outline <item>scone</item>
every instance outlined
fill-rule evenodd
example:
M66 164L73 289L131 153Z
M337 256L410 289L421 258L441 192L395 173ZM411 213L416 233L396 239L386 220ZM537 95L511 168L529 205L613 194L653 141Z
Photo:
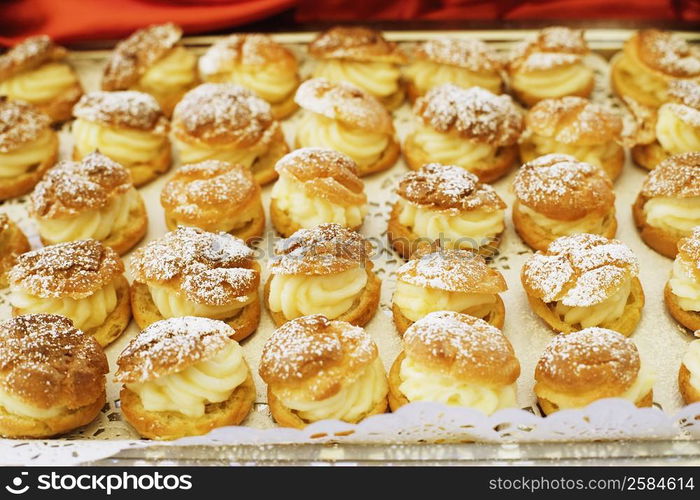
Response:
M197 57L180 43L182 28L170 23L159 25L153 25L139 30L117 44L103 71L101 86L103 90L113 91L118 90L135 90L148 93L155 97L166 116L171 116L175 105L189 89L197 85Z
M218 160L241 165L250 168L256 181L262 186L278 178L273 165L289 151L279 122L274 119L270 105L251 91L238 85L226 83L205 83L188 92L176 107L173 116L172 126L175 148L182 164L197 163L207 160Z
M635 223L644 242L658 253L673 259L677 253L677 246L680 239L691 234L693 227L700 225L700 151L672 156L663 161L649 173L633 206L633 212Z
M678 381L681 394L686 404L690 404L700 402L700 340L695 340L689 344L688 349L684 356L679 370Z
M597 400L608 398L620 398L630 401L639 407L652 407L655 375L651 367L640 358L637 347L633 342L617 332L602 328L592 327L566 335L556 336L545 349L536 366L534 390L540 407L545 414L551 414L560 410L583 408Z
M105 374L109 371L107 359L100 345L90 336L75 328L70 319L55 314L28 314L0 322L0 435L9 439L28 438L46 438L62 434L88 424L98 416L106 401L105 388Z
M590 327L599 327L617 331L627 336L631 335L639 322L645 299L641 284L638 278L639 268L637 258L627 246L619 241L585 233L556 239L545 252L538 251L524 265L521 271L521 280L532 310L555 331L567 334Z
M336 224L322 224L310 229L302 229L277 244L270 262L270 275L264 290L265 302L277 327L297 317L320 313L329 319L343 321L362 327L374 316L379 303L381 282L373 271L370 258L371 244L356 232Z
M363 329L343 321L333 321L321 315L308 315L287 322L274 332L264 346L259 367L260 376L267 385L268 404L273 417L278 424L285 427L302 428L313 422L330 419L356 423L372 415L384 413L387 408L388 383L386 373L374 341Z
M46 115L38 111L32 106L24 102L7 100L5 96L0 96L0 201L23 195L31 191L45 173L55 162L58 154L59 144L57 133L51 128L51 119Z
M8 279L8 272L15 264L18 256L30 250L30 245L27 238L20 228L4 213L0 213L0 289L6 288L9 284Z
M233 34L216 41L199 60L198 66L201 80L218 83L229 82L248 88L270 104L274 118L280 120L292 114L298 108L293 98L299 83L298 62L293 52L273 40L270 36L262 34Z
M134 186L139 187L151 181L169 170L171 163L170 142L168 138L169 123L156 100L148 94L134 91L104 92L98 91L85 94L72 110L76 118L72 125L72 132L74 140L73 158L78 161L97 150L130 170Z
M432 88L443 84L450 83L466 88L473 87L481 87L495 94L501 94L504 86L502 75L503 66L501 59L496 51L480 40L475 39L438 38L431 40L427 40L416 47L411 53L413 61L403 69L409 99L413 102Z
M545 251L551 242L560 237L583 233L595 234L610 238L615 236L617 228L615 213L615 196L611 180L601 168L577 160L572 156L557 154L550 154L536 159L522 166L517 173L513 182L515 200L512 211L513 222L517 233L526 244L536 250Z
M336 82L347 82L365 91L378 99L389 109L395 109L401 105L405 95L402 84L400 67L407 59L396 43L385 40L381 32L365 27L354 27L336 26L319 34L308 46L309 54L317 60L313 73L313 78L323 78Z
M392 300L392 310L394 322L401 335L415 322L431 313L438 311L451 311L479 318L498 328L503 328L505 316L505 306L499 294L507 290L507 284L500 272L489 267L481 256L462 250L439 250L417 256L396 270L396 286Z
M477 176L457 166L450 166L432 163L416 171L405 174L400 180L396 191L398 198L393 206L388 225L388 237L394 249L405 259L421 248L437 242L441 248L471 250L486 256L493 255L498 249L505 226L505 204L491 185L480 183Z
M700 48L691 45L677 35L671 32L654 29L646 29L637 32L625 43L623 51L614 57L611 66L611 82L613 90L621 97L628 97L646 106L658 107L668 100L668 85L672 79L690 79L697 80L700 76Z
M261 190L248 167L217 160L207 160L199 163L181 166L164 186L160 198L161 204L164 208L167 228L172 231L178 226L191 226L200 228L210 232L226 232L249 243L259 240L264 233L265 223L265 216L261 199Z
M700 330L700 226L694 228L690 236L680 240L678 247L678 253L674 262L670 278L664 289L664 299L668 310L672 317L682 325L692 331Z
M558 99L544 99L531 108L525 118L526 128L519 145L521 162L529 162L540 156L554 153L570 155L581 161L601 167L615 181L622 171L625 158L624 148L621 144L623 125L620 115L600 105L595 104L584 98L569 96Z
M305 112L297 126L295 143L297 148L312 147L320 147L333 149L349 156L357 163L359 176L363 176L388 169L396 163L400 153L400 147L395 137L395 131L391 115L376 98L354 86L344 82L334 82L319 78L305 81L297 90L295 100Z
M192 316L221 320L233 328L232 339L239 341L251 335L258 327L260 316L260 305L258 291L260 280L260 267L254 259L254 252L241 240L227 233L210 233L197 228L181 226L136 251L131 260L131 268L134 279L131 290L131 296L134 319L142 330L154 322L175 317Z
M64 61L68 50L57 45L46 34L28 38L0 56L0 95L6 96L10 99L28 102L50 118L51 122L62 122L71 118L73 106L84 92L75 70Z
M153 323L131 340L117 360L118 370L114 378L123 385L120 392L121 410L127 420L143 438L167 440L206 434L214 428L241 424L252 408L256 394L254 383L240 344L231 338L236 333L230 326L220 321L198 317L178 317Z
M589 97L594 87L594 71L585 64L584 58L589 52L582 30L559 27L551 27L541 30L533 39L522 42L515 47L510 55L507 66L510 87L518 100L527 106L531 106L544 99L572 96Z
M142 239L148 229L148 220L143 199L132 183L131 176L127 169L97 151L86 156L81 162L63 161L50 169L36 187L30 197L29 212L37 225L39 234L45 245L78 240L95 239L110 247L121 255L127 252Z
M59 314L70 318L77 328L94 337L100 345L105 346L117 339L127 327L131 318L129 299L129 284L124 275L124 264L115 251L96 240L81 240L76 242L61 243L25 253L19 256L16 264L9 272L10 290L9 301L14 316L35 313Z
M345 154L327 148L304 148L296 150L282 158L275 167L279 175L270 195L270 216L274 227L283 237L288 237L298 230L304 228L310 228L323 223L335 223L354 230L359 229L367 213L367 197L364 191L364 184L358 176L357 164Z
M520 364L508 339L499 329L477 318L451 311L437 311L429 314L412 325L403 335L403 350L395 360L389 374L389 402L392 412L413 401L430 401L452 406L476 409L488 415L505 408L518 408L515 383L520 374Z
M492 182L503 176L515 165L518 154L516 143L523 129L523 117L508 95L496 95L477 86L467 89L451 84L445 84L433 88L415 102L413 112L417 120L416 128L405 138L403 152L409 167L416 170L428 163L436 162L448 165L456 165L477 175L482 182Z

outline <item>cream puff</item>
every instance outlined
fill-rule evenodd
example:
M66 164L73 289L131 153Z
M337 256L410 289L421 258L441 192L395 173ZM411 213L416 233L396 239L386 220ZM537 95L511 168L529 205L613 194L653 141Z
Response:
M75 70L65 62L68 50L57 45L46 34L28 38L0 56L0 96L6 96L10 99L28 102L45 114L54 122L61 122L70 119L73 106L84 92Z
M668 84L673 79L697 80L700 76L700 48L693 46L672 32L650 29L637 31L630 39L626 41L622 52L613 58L611 66L611 82L613 90L620 96L630 98L643 105L657 107L668 100Z
M526 244L536 250L545 251L551 242L560 237L583 233L595 234L610 238L615 236L617 229L617 223L615 215L615 196L611 180L601 168L578 160L571 156L558 154L551 154L537 158L521 167L514 178L513 189L516 198L512 210L513 223L517 233Z
M259 367L259 374L267 385L268 404L273 417L278 424L285 427L303 428L310 423L330 419L356 423L365 418L386 412L388 387L386 373L374 341L363 329L343 321L333 321L321 315L308 315L289 321L276 330L264 345Z
M672 156L661 162L646 178L633 206L633 214L636 226L644 242L658 253L670 258L674 258L678 250L677 246L680 239L690 235L694 226L700 226L700 151Z
M350 84L343 82L333 82L320 78L304 81L297 91L295 100L305 112L298 124L295 139L297 148L312 147L320 147L333 149L349 156L357 163L359 176L363 176L390 168L396 163L400 153L400 147L395 137L395 131L390 113L386 111L377 99Z
M289 151L279 122L274 119L270 105L251 91L238 85L226 83L205 83L188 92L175 108L172 124L175 148L182 164L197 163L207 160L218 160L241 165L250 168L256 181L262 185L273 181L278 177L273 165Z
M397 269L396 274L396 286L392 300L392 310L394 322L401 335L415 322L436 311L451 311L468 315L482 319L497 328L503 328L505 313L505 306L499 294L506 291L508 287L504 278L498 271L489 267L481 256L462 250L439 250L417 256Z
M136 251L131 260L131 268L134 279L131 290L132 307L134 318L141 329L163 319L187 316L203 317L223 321L233 328L232 339L239 341L249 336L257 329L260 318L260 305L258 291L260 280L260 267L254 259L254 252L241 240L227 233L210 233L197 228L181 226Z
M150 94L156 98L166 116L171 116L175 105L189 89L197 85L197 57L181 44L182 29L174 24L168 23L160 25L153 25L139 30L117 44L111 56L104 67L101 84L103 90L111 91L122 90L135 90Z
M96 240L81 240L52 245L20 255L9 274L10 288L9 302L14 316L35 313L59 314L70 318L77 328L94 337L103 347L117 339L127 327L131 318L129 299L129 284L124 275L124 264L115 251Z
M298 62L293 52L273 40L270 36L262 34L233 34L216 41L199 60L198 66L201 80L218 83L227 82L236 84L250 89L270 104L274 119L282 119L292 114L298 108L293 98L299 83Z
M49 170L30 196L29 213L37 224L40 237L45 245L78 240L95 239L110 247L121 255L133 248L144 236L148 227L148 220L143 200L133 184L129 170L98 152L85 156L81 162L67 161L61 162Z
M248 167L217 160L208 160L195 164L185 165L179 168L163 188L160 198L161 204L164 208L167 228L172 231L178 226L191 226L200 228L210 232L226 232L249 243L259 240L263 236L265 225L265 216L261 199L261 190Z
M679 370L678 381L681 394L686 404L690 404L700 402L700 340L695 340L688 345L688 349L684 356Z
M265 301L275 324L279 326L297 317L320 313L329 319L343 321L362 327L374 316L379 303L381 282L372 270L373 265L370 259L371 244L356 232L336 224L321 224L311 229L301 229L288 238L280 241L275 248L275 254L270 261L270 276L265 285Z
M519 43L511 54L507 66L510 88L519 100L527 106L531 106L544 99L568 96L589 97L594 87L594 71L586 65L584 58L589 52L582 30L559 27L550 27L540 31L535 38Z
M403 337L403 350L395 360L389 374L389 402L392 412L413 401L430 401L452 406L476 409L488 415L505 408L517 408L516 381L520 374L520 364L508 339L499 329L477 318L451 311L437 311L429 314L416 322L407 329Z
M505 226L505 204L491 185L480 183L477 176L459 167L431 163L416 171L405 174L399 181L396 191L398 198L393 206L388 225L388 236L393 248L406 260L420 248L439 242L440 248L472 250L486 256L493 255L498 249Z
M71 320L63 316L51 314L27 314L0 322L0 358L2 362L0 373L0 435L9 439L28 438L46 438L66 433L92 422L99 414L106 402L105 387L105 376L109 371L107 359L101 347L92 336L85 334L74 326Z
M186 316L154 322L130 341L117 360L118 370L114 378L123 385L120 392L121 410L128 422L145 438L163 440L206 434L215 428L239 424L247 417L254 403L256 392L250 370L240 345L234 340L235 330L225 323L207 318Z
M584 98L570 96L557 99L544 99L531 108L525 118L526 128L519 145L521 160L526 163L540 156L555 153L570 155L581 161L601 167L614 180L619 176L623 169L625 157L624 149L621 144L623 124L620 115Z
M655 375L652 368L641 359L636 345L618 332L603 328L591 327L580 331L555 337L545 349L536 366L534 390L540 407L544 413L548 415L560 410L583 408L595 401L607 398L621 398L629 401L640 407L651 407L653 402L653 386L655 382Z
M400 67L407 59L396 43L387 41L379 31L364 27L352 27L336 26L319 34L308 46L309 54L318 61L313 72L313 78L323 78L335 82L347 82L377 98L389 109L394 109L402 104L405 94L402 84Z
M171 163L170 143L168 138L169 124L158 103L151 95L134 91L105 92L99 91L85 94L72 110L76 119L71 126L74 140L73 159L80 160L96 150L129 169L134 185L139 187L151 181L169 170Z
M368 211L364 184L358 176L357 164L347 155L330 149L320 148L303 148L296 150L282 158L275 167L279 175L270 195L270 216L274 227L283 237L288 237L298 230L304 228L310 228L323 223L335 223L354 230L359 229Z
M18 226L4 213L0 213L0 289L6 288L9 284L8 279L8 271L15 265L18 255L30 251L30 245L26 236Z
M45 173L55 162L58 154L59 144L57 133L51 128L51 119L25 102L8 100L5 96L0 96L0 201L23 195L31 191Z
M678 252L674 262L670 278L667 283L664 290L664 299L668 310L672 317L682 325L692 331L700 330L700 226L696 226L689 236L680 240L678 246Z
M413 112L417 119L417 126L405 139L403 151L409 167L416 170L428 163L436 162L448 165L456 165L477 175L482 182L492 182L506 174L514 165L517 159L517 142L523 129L523 118L509 95L496 95L477 86L467 89L451 84L445 84L433 88L415 102Z
M627 336L632 334L640 320L645 298L638 276L639 266L636 256L624 243L596 235L584 233L559 238L550 244L546 252L538 251L522 266L521 280L532 310L554 330L565 334L591 327L599 327L617 331Z
M422 42L412 51L413 61L404 68L404 76L407 82L407 92L412 103L417 98L425 94L432 88L443 84L450 83L466 88L473 87L481 87L495 94L502 93L504 85L501 72L503 67L501 59L496 51L483 42L476 39L439 38Z

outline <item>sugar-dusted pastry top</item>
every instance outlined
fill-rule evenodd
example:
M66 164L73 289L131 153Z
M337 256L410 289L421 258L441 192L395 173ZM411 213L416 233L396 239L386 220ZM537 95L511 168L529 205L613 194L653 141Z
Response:
M270 65L287 68L292 71L296 71L297 61L293 53L282 45L276 42L269 35L253 33L255 34L232 34L219 40L211 46L199 60L199 72L204 77L232 71L241 66L252 68Z
M696 110L700 110L700 82L689 80L679 79L677 80L672 80L668 85L668 93L669 101L673 103L681 104Z
M476 73L483 72L492 73L501 70L503 65L498 53L481 40L472 39L440 38L423 42L414 50L412 55L417 59L431 61L437 63L464 68Z
M549 27L540 31L535 38L524 42L515 47L511 54L508 64L509 71L520 71L525 72L544 71L558 67L578 63L583 55L589 52L584 37L583 30L560 27Z
M73 109L74 117L108 126L129 128L146 131L160 135L167 135L169 127L168 120L164 115L157 100L149 94L136 91L94 91L82 96Z
M76 329L71 320L63 316L48 314L28 314L0 322L0 384L3 390L17 397L27 404L46 409L56 407L75 409L94 402L104 391L104 376L109 371L106 357L102 349L94 338Z
M464 138L497 146L507 146L516 143L523 129L524 120L510 96L493 94L485 89L474 87L466 89L452 84L444 84L433 88L422 97L416 100L414 112L425 124L442 133L453 132Z
M94 152L85 157L82 161L62 161L48 171L37 185L30 198L30 212L36 217L49 219L75 215L90 210L95 210L105 207L113 200L133 187L129 171L124 167L98 152Z
M19 73L36 68L46 63L63 59L67 53L66 49L55 44L49 36L45 35L39 35L37 36L29 37L6 52L0 55L0 81L7 79Z
M41 298L64 298L83 299L112 282L114 278L124 272L124 264L115 251L98 241L90 239L56 244L22 254L17 258L17 263L10 271L9 277L11 285L21 287L31 294Z
M643 184L641 192L643 196L650 198L657 197L691 198L700 196L700 152L678 154L665 159L653 170L649 174Z
M27 103L20 101L9 100L6 96L0 96L0 153L8 153L36 140L45 132L50 128L51 120L48 116L38 111L34 107Z
M226 233L210 233L197 228L181 226L162 237L149 243L135 252L131 261L134 279L144 283L156 282L162 285L174 288L185 295L187 299L198 304L217 305L226 305L256 290L259 284L260 274L253 259L254 253L242 240Z
M229 338L236 332L224 322L206 318L189 316L168 319L155 322L139 333L127 346L117 360L118 370L115 376L116 380L123 383L141 383L179 372L196 363L207 360L215 356L230 343Z
M106 90L115 90L126 89L134 85L147 70L155 63L167 55L176 45L180 41L182 34L182 29L171 23L159 25L153 25L139 30L117 44L103 71L102 87Z
M405 56L396 43L387 41L379 31L364 27L337 26L319 34L309 45L308 50L312 57L326 59L347 59L361 61L383 62L400 64L405 62Z
M403 341L406 356L428 368L448 375L461 381L492 386L510 385L516 381L520 373L520 366L512 346L505 335L498 329L481 319L451 311L437 311L429 314L411 325L404 334Z
M674 33L655 29L645 29L636 33L627 43L634 48L639 58L649 67L666 75L682 78L694 77L700 74L700 48L690 44Z
M700 227L695 227L690 235L680 240L678 244L678 256L686 262L689 263L696 279L700 282Z
M559 238L550 244L546 252L536 252L524 265L521 272L522 283L528 295L536 297L547 303L559 301L565 306L580 307L588 307L604 301L620 289L630 278L638 276L639 266L636 256L624 243L593 234L582 233Z
M543 215L560 220L575 220L594 212L606 213L614 206L615 196L611 180L600 167L576 160L573 156L558 154L548 154L525 164L519 169L513 182L514 191L519 202Z

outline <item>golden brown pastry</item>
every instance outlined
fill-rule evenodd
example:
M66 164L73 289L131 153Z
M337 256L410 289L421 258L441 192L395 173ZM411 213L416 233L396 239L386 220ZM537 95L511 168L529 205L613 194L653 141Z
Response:
M75 328L71 320L63 316L51 314L28 314L0 322L0 413L0 435L6 438L46 438L62 434L87 424L98 416L106 401L105 390L105 374L109 371L107 359L100 345L90 336Z
M304 228L310 228L323 223L335 223L355 230L359 229L367 212L367 197L364 192L364 184L357 174L357 164L345 154L327 148L300 148L282 158L275 167L280 177L271 191L270 214L273 225L282 236L288 237L298 230Z
M599 327L617 331L627 336L631 335L639 322L645 299L641 284L638 278L639 268L637 258L623 242L585 233L560 238L551 243L545 252L538 251L524 265L521 271L521 279L531 307L553 330L566 334L591 327Z
M519 144L521 160L526 163L540 156L554 153L570 155L581 161L601 167L614 181L619 176L623 169L625 157L621 136L623 125L620 115L584 98L570 96L557 99L544 99L531 108L525 118L526 129Z
M545 349L535 368L535 391L540 407L546 415L561 410L582 408L597 400L608 398L621 398L632 402L639 407L652 407L655 375L651 367L641 360L636 345L618 332L602 328L592 327L566 335L556 336Z
M313 147L329 148L345 154L352 158L358 164L358 175L363 176L387 169L394 165L400 155L400 147L395 138L395 131L390 113L386 111L377 99L356 87L344 82L334 82L321 78L308 80L301 84L296 94L295 100L305 112L296 129L296 148Z
M222 320L234 329L233 339L239 341L251 335L258 327L260 316L260 305L258 291L260 279L260 267L254 259L254 252L241 240L227 233L210 233L197 228L181 226L136 251L131 261L131 266L134 279L131 290L133 315L140 328L144 329L154 322L175 317L194 316Z
M250 89L270 104L275 119L282 119L292 114L298 108L293 98L299 83L298 62L293 52L273 40L270 36L262 34L231 34L214 43L200 59L198 64L200 77L205 81L220 83L224 82L233 83Z
M61 122L70 119L73 106L84 92L76 73L70 65L65 62L67 50L57 45L45 34L26 39L0 56L0 96L6 96L10 99L28 102L34 106L41 112L49 116L52 122Z
M379 31L364 27L352 27L336 26L319 34L308 46L309 53L318 61L313 73L313 78L324 78L334 82L346 82L361 89L380 100L389 109L394 109L401 105L405 95L401 80L400 65L406 63L406 57L394 42L388 42Z
M700 226L694 228L690 236L680 240L678 244L678 253L675 259L670 278L665 287L664 298L667 308L672 317L682 325L692 331L700 330Z
M8 272L14 266L19 255L30 250L30 245L25 235L19 227L4 213L0 213L0 289L6 288L9 284L8 279Z
M241 424L252 408L256 394L254 383L240 345L233 339L235 331L224 322L198 317L177 317L153 323L131 340L117 360L118 369L115 379L123 384L120 393L121 409L126 419L143 438L169 440L182 437L206 434L214 428Z
M72 242L56 244L22 254L17 259L17 263L10 271L10 302L14 316L35 313L58 314L70 318L77 328L94 337L103 347L117 339L127 327L131 318L129 299L129 284L124 275L124 264L115 251L96 240L81 240Z
M218 160L208 160L195 164L185 165L179 168L163 188L160 199L165 212L167 229L173 230L179 225L198 227L210 232L226 232L249 243L259 240L263 236L265 225L265 217L262 204L260 187L247 167Z
M281 426L299 428L320 420L332 419L356 423L372 415L384 413L387 408L388 387L386 373L374 341L363 329L343 321L333 321L321 315L308 315L287 322L274 332L264 346L259 368L260 377L268 384L267 394L270 410L275 421Z
M238 85L225 83L205 83L188 92L175 108L172 125L175 146L182 164L196 163L208 160L218 160L249 167L258 183L264 185L276 179L275 163L289 151L279 122L274 120L270 105L251 91Z
M397 190L398 199L392 209L388 226L388 237L393 247L406 260L421 247L437 242L443 248L472 250L488 257L497 251L505 225L505 203L490 185L481 183L477 176L457 166L449 166L434 163L426 165L419 170L407 173L400 179Z
M680 391L686 404L690 404L700 402L700 340L695 340L688 345L688 349L683 358L679 371L678 379Z
M439 38L422 42L412 51L413 61L404 68L404 76L407 81L407 92L412 103L417 98L423 95L432 88L443 84L450 83L466 88L473 87L481 87L495 94L501 94L504 86L501 72L503 68L501 59L496 51L480 40L474 39Z
M46 115L37 111L34 107L24 102L7 100L5 96L0 96L0 201L23 195L31 191L45 173L55 162L58 154L59 143L57 135L51 127L50 118Z
M517 161L517 142L523 127L523 118L510 97L506 95L498 96L477 86L467 89L451 84L445 84L433 88L415 102L413 111L417 119L417 126L405 139L403 150L409 167L416 170L428 163L436 162L461 167L477 175L482 182L491 182L505 175Z
M614 57L611 66L611 82L613 90L621 97L628 97L646 106L657 107L668 100L668 83L674 79L690 79L697 80L700 76L700 49L688 43L677 35L670 32L653 29L645 29L637 32L625 43L623 52Z
M700 225L700 151L672 156L663 161L649 173L633 206L633 212L635 223L644 242L653 249L666 257L673 258L677 255L677 246L680 239L691 234L693 227Z
M472 408L489 415L500 409L517 407L515 383L520 374L520 364L508 339L499 329L477 318L451 311L437 311L429 314L412 325L403 335L403 350L393 364L389 374L389 403L393 412L407 403L418 401L433 401L449 406Z
M392 300L392 311L395 324L401 335L415 322L436 311L451 311L465 314L482 319L499 329L503 327L505 315L505 306L499 294L507 290L507 284L500 272L489 267L481 256L462 250L438 250L433 252L417 256L400 267L396 272L396 286Z
M617 226L615 211L615 196L611 180L601 168L577 160L572 156L557 154L550 154L536 159L522 166L517 173L513 182L513 190L516 198L512 211L513 221L516 231L525 243L533 249L545 251L551 242L560 237L583 233L597 234L609 238L615 237Z
M95 239L110 247L121 255L127 252L142 239L148 229L148 220L143 200L133 184L127 169L98 152L87 155L81 162L64 161L51 168L37 186L30 198L29 213L37 224L42 241L47 245L78 240Z
M76 118L72 126L74 142L73 156L74 160L80 160L97 150L130 170L134 185L139 187L153 180L170 169L171 161L170 143L168 137L169 123L156 100L148 94L134 91L106 92L98 91L85 94L72 110Z
M197 57L180 43L182 32L181 28L171 23L159 25L152 25L137 31L117 44L103 71L102 82L102 89L110 91L121 90L135 90L154 95L166 116L171 116L175 105L189 89L197 85Z
M381 283L372 270L373 265L370 259L371 245L360 234L336 224L322 224L310 229L301 229L288 238L280 241L275 248L275 254L270 261L270 275L265 287L265 301L277 327L297 317L313 314L321 314L329 319L343 321L363 327L374 315L378 307Z

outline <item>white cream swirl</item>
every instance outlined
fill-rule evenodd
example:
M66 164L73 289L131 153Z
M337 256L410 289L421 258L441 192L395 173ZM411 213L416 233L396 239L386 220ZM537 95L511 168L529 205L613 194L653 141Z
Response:
M575 220L559 220L548 217L520 203L518 210L532 220L534 224L546 230L556 236L565 236L583 233L597 234L602 235L605 231L605 224L606 218L597 213L592 213Z
M192 86L197 79L197 74L196 69L197 59L195 55L184 47L179 46L174 49L166 56L155 63L142 75L139 81L139 87L150 93L158 94L162 94L174 92L186 89Z
M643 211L648 225L668 231L685 235L689 235L694 227L700 225L700 197L684 198L662 197L656 197L648 200L644 205Z
M700 391L700 340L695 340L689 344L688 349L685 354L682 361L683 364L690 373L690 384L696 391Z
M626 54L622 54L615 62L616 69L628 83L635 87L641 92L646 94L659 103L666 101L667 95L667 83L665 79L641 64L637 60L630 57Z
M510 84L515 90L527 93L538 99L556 98L574 94L589 85L593 78L593 71L582 62L574 63L574 64L536 71L518 71L511 75Z
M536 134L532 134L531 139L532 150L528 155L527 162L538 157L553 153L571 155L580 161L588 163L605 169L606 161L616 153L620 146L612 140L606 143L597 145L584 145L568 144L556 141L552 138L543 136Z
M76 85L78 81L76 74L69 65L59 62L51 62L34 69L18 73L6 80L0 82L0 95L7 95L12 99L25 101L34 104L41 104L51 101Z
M360 88L377 97L385 97L395 93L399 90L399 79L401 74L397 65L384 62L372 62L354 61L343 59L326 59L318 62L313 74L314 78L325 78L334 82L348 82Z
M417 146L424 151L431 161L448 165L456 165L473 172L477 167L491 165L495 160L497 148L489 144L474 141L463 138L453 133L441 133L428 126L420 124L411 135L410 139Z
M299 82L295 71L287 71L286 67L274 64L270 64L263 67L251 67L239 65L232 70L227 76L226 81L248 88L253 91L262 98L272 104L282 101L293 93Z
M257 298L257 292L253 292L249 294L237 298L232 303L221 305L211 305L196 303L189 300L181 294L168 288L156 285L147 284L152 299L161 316L168 318L188 316L195 316L221 320L233 317L244 307L254 302Z
M27 403L16 396L0 388L0 406L8 413L24 417L43 420L56 417L68 409L62 406L58 406L47 408L41 408L31 404Z
M700 312L700 282L697 278L693 270L694 264L686 261L680 255L675 258L673 266L669 285L681 309L694 312Z
M477 86L485 89L495 94L501 94L501 79L498 73L477 73L461 67L445 64L441 64L431 61L420 60L411 64L404 69L404 73L414 84L417 88L420 94L426 93L431 88L444 84L451 83L461 87L468 88Z
M663 149L668 152L674 154L697 151L700 151L700 110L697 110L676 104L663 104L659 109L656 127L656 136ZM687 113L695 116L696 123L684 119L683 107Z
M55 134L52 130L48 129L35 140L7 153L0 153L0 178L14 178L27 173L34 167L47 161L56 153L57 145Z
M595 327L620 318L624 312L627 301L631 292L632 282L632 278L628 278L615 293L603 301L592 306L581 307L575 306L567 306L560 302L556 302L555 313L566 323L570 325L575 325L580 324L582 328Z
M421 287L398 280L392 301L410 321L417 321L432 312L441 311L453 311L468 314L475 317L484 318L493 310L497 300L497 296L493 294L460 292Z
M258 157L268 149L257 146L248 148L226 147L204 147L179 140L175 137L173 141L175 148L178 152L181 164L188 164L197 163L208 160L214 160L225 161L234 164L240 164L249 167L251 167Z

